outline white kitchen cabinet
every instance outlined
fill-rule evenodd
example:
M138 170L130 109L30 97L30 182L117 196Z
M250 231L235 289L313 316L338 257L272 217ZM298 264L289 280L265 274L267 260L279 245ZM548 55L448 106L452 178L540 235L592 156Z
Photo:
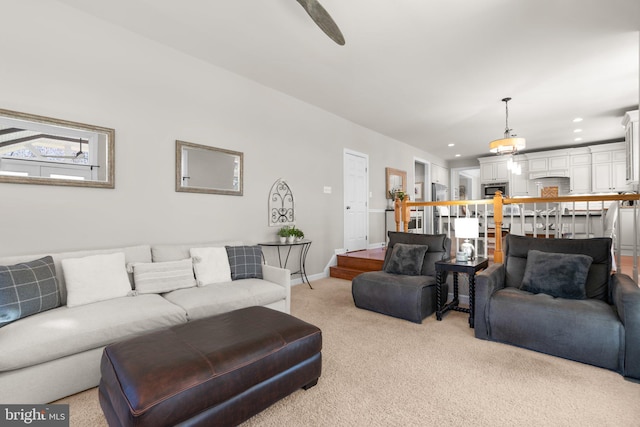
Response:
M569 157L566 155L562 155L558 156L552 156L548 158L549 169L550 171L559 170L567 170L569 167Z
M432 163L432 169L431 174L432 182L442 184L448 186L449 184L449 171L448 169Z
M479 158L480 165L481 183L505 182L509 182L509 171L507 167L507 159L502 157L494 158Z
M566 155L561 155L557 156L552 156L537 158L529 158L529 172L545 172L559 170L565 170L569 169L569 157Z
M613 171L613 186L614 190L619 191L628 191L632 189L630 184L628 184L627 180L626 165L627 167L626 158L626 153L622 152L617 152L619 153L614 153L614 160L612 163Z
M521 166L523 171L521 176L512 175L507 168L508 156L483 157L478 159L480 166L480 180L482 184L491 184L509 182L510 196L537 196L535 181L542 178L570 177L569 194L605 193L629 191L635 190L640 183L631 184L628 179L627 148L626 142L619 142L532 153L520 154L514 157ZM636 132L632 130L633 135L640 135ZM640 150L636 150L636 154L640 155Z
M583 148L571 149L569 156L569 163L570 191L571 194L582 194L591 192L592 178L591 180L592 168L591 153L588 147Z
M528 173L528 163L526 160L517 161L521 168L521 175L511 174L511 179L509 180L510 186L509 184L510 197L521 197L530 196L531 187L529 178Z
M569 172L570 176L570 194L583 194L591 192L591 182L592 167L589 163L589 165L583 165L575 166L571 167Z
M612 144L605 144L591 147L592 155L592 192L599 192L626 191L631 190L631 186L627 184L627 169L626 155L624 143L614 143Z
M625 143L626 165L626 178L627 184L636 185L640 184L640 145L639 122L639 111L637 110L626 112L622 122L625 127Z
M593 164L592 169L592 188L594 192L607 192L612 191L612 166L610 162L605 163L601 163Z
M593 164L592 169L592 192L628 191L629 187L626 181L626 162L613 162L609 163L605 163Z
M569 176L570 162L569 152L566 150L552 150L554 151L540 152L527 154L529 177L531 179L536 179L548 177L556 177Z
M619 222L616 227L615 232L618 240L622 255L632 255L633 253L635 237L637 237L634 233L634 211L633 207L622 207L619 212ZM640 228L640 218L636 218L636 219ZM638 241L638 246L640 249L640 241ZM638 213L640 216L640 211Z
M548 169L548 164L547 159L546 157L542 157L540 158L530 158L528 161L528 170L535 173L536 172L546 172Z

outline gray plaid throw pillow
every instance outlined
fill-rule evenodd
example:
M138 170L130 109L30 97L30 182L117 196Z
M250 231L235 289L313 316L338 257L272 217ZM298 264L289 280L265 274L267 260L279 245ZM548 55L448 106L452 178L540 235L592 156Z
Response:
M40 259L10 266L0 266L0 327L24 317L57 307L61 304L53 260L51 255Z
M262 251L260 246L225 246L228 255L232 280L251 278L255 278L262 279Z

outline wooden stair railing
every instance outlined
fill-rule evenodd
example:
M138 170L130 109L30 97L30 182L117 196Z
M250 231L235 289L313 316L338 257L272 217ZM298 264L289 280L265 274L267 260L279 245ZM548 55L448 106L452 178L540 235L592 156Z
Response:
M493 219L496 231L502 229L503 221L503 206L513 204L558 203L587 202L626 201L633 201L635 209L639 209L640 199L640 194L620 194L581 196L566 196L545 198L539 197L509 198L504 198L500 192L496 192L493 199L473 200L457 200L422 202L412 202L408 200L401 201L398 199L395 200L395 213L396 231L403 231L408 232L411 208L427 206L435 207L440 206L448 207L477 205L493 205ZM493 257L495 262L502 262L504 257L502 245L502 239L496 238ZM634 280L637 280L637 266L638 252L639 248L635 244L634 251ZM633 229L637 236L639 232L638 215L636 214L634 217Z

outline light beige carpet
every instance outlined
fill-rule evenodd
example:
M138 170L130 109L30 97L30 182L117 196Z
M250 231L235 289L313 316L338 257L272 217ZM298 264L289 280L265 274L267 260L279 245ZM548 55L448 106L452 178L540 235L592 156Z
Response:
M350 282L338 279L324 279L313 282L314 291L305 286L296 286L292 291L292 314L320 327L323 333L323 370L318 385L306 391L297 391L246 422L245 426L524 426L640 426L640 384L624 380L618 373L506 345L475 339L463 313L449 312L440 323L432 315L420 325L355 308L352 300ZM99 406L96 388L59 401L70 404L71 426L106 426Z

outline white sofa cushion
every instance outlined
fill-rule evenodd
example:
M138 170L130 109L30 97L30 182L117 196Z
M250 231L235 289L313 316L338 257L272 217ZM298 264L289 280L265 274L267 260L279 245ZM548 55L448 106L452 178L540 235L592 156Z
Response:
M139 294L152 293L164 293L179 289L192 287L196 285L193 269L192 259L185 259L178 261L159 262L151 263L135 263L127 265L133 272L135 289Z
M193 264L198 287L213 284L227 282L231 280L231 272L229 260L225 247L207 247L205 248L190 248L190 254L193 260Z
M145 332L186 322L186 314L183 309L167 301L159 295L149 294L132 297L123 297L75 307L60 307L25 318L0 328L0 341L2 348L0 352L0 371L6 371L30 366L103 346Z
M126 269L124 252L119 253L94 255L80 258L71 258L62 260L62 266L67 288L67 306L71 307L126 296L132 291Z
M167 300L181 307L186 311L189 320L199 319L241 308L258 305L267 305L285 299L287 295L287 288L283 286L261 279L245 279L245 280L214 284L204 287L177 290L163 295Z

